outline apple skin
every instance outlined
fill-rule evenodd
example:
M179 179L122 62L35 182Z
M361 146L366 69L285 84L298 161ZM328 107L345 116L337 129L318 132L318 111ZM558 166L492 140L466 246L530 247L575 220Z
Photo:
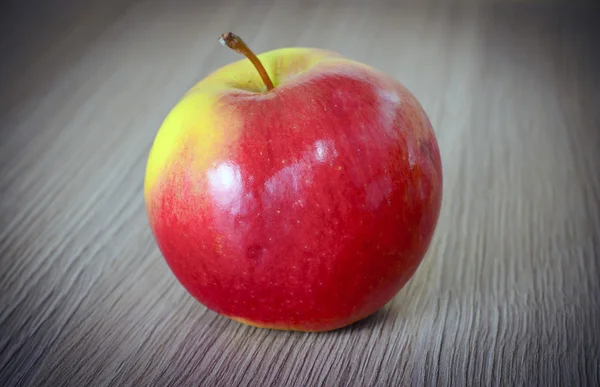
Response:
M255 68L246 58L224 66L194 86L168 114L155 139L148 160L144 190L149 223L158 246L173 273L188 292L207 308L237 321L254 326L281 330L326 331L346 326L373 314L391 300L414 274L428 249L438 221L442 197L442 168L438 144L429 119L416 98L400 83L375 69L328 51L306 48L285 48L258 55L276 87L268 93Z

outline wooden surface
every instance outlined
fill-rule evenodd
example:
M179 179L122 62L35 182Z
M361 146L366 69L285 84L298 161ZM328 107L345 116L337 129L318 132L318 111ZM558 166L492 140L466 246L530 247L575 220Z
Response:
M522 2L488 4L408 3L321 1L298 2L271 0L248 2L89 1L58 0L44 5L24 2L5 11L1 31L0 150L0 386L426 386L599 386L600 380L600 71L598 8ZM237 324L206 310L186 293L167 268L151 236L144 211L142 188L147 153L160 122L184 91L215 68L240 58L217 44L216 36L231 29L238 33L257 51L296 45L330 48L394 75L413 91L429 113L439 139L445 174L443 211L432 247L412 281L379 314L346 329L324 334L265 331Z

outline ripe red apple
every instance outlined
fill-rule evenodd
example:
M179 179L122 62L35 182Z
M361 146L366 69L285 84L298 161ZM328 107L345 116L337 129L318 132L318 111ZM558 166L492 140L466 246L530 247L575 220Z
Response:
M442 169L437 141L428 117L417 99L401 84L378 70L328 51L302 48L279 49L255 56L237 36L228 33L221 38L225 44L248 57L217 70L192 88L170 112L158 133L149 156L144 188L149 222L158 245L172 271L188 292L210 309L238 321L260 327L309 331L326 331L342 327L371 315L393 298L415 272L428 249L437 224L442 198Z

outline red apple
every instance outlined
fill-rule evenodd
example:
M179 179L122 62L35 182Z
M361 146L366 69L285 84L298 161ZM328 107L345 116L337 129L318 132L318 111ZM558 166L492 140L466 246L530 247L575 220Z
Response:
M302 48L279 49L255 56L238 37L230 33L223 37L225 44L249 57L219 69L193 87L170 112L157 135L149 157L145 183L145 196L150 226L166 262L186 290L208 308L229 318L259 327L308 331L324 331L340 328L371 315L391 300L413 275L429 247L438 220L442 196L442 168L437 141L429 119L417 99L395 79L371 67L327 51Z

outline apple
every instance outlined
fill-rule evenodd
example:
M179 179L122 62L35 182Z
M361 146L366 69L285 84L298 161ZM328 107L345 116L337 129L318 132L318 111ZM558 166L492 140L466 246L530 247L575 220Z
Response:
M255 55L238 36L228 33L221 36L221 43L248 57L216 70L191 88L169 112L156 136L148 157L144 188L147 215L154 238L172 273L191 295L210 310L249 325L272 329L319 332L345 327L376 312L391 300L415 273L429 247L438 221L442 197L442 168L438 144L428 116L413 94L395 79L371 67L329 51L310 48L283 48Z

